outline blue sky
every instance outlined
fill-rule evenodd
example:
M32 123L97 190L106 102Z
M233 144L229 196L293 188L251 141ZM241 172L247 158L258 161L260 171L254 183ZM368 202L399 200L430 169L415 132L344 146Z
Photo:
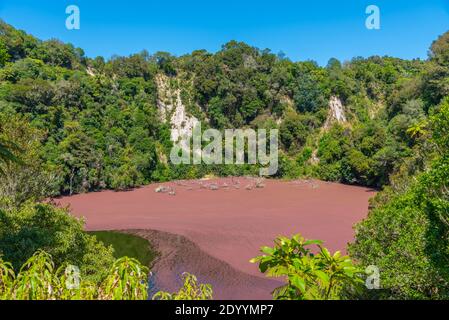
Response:
M332 56L345 61L355 56L387 55L405 58L426 58L428 49L432 41L449 29L449 0L292 0L276 1L230 0L172 1L134 0L121 1L91 0L0 0L0 17L17 28L22 29L42 39L57 38L83 48L89 57L101 55L109 59L113 54L128 55L146 49L150 52L165 51L180 55L199 49L205 49L211 52L219 50L221 45L232 39L243 41L260 48L269 48L275 53L282 51L293 61L312 59L324 65ZM81 13L81 29L68 31L65 27L65 8L71 4L79 5ZM365 28L365 8L372 3L381 9L381 30L369 30Z

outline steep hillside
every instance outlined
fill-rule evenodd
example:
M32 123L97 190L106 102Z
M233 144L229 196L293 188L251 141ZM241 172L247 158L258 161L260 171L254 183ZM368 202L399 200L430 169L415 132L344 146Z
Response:
M73 193L106 188L124 189L161 180L202 177L207 174L230 175L256 174L258 170L251 166L173 166L167 161L173 141L186 134L200 121L203 128L279 128L281 145L280 166L276 177L292 178L302 176L379 187L389 183L389 176L398 170L403 160L412 156L418 140L406 130L424 121L446 92L445 87L426 80L441 74L434 71L433 61L407 61L389 57L356 58L344 63L332 58L324 68L311 61L294 62L272 53L267 49L261 50L240 42L231 41L215 54L200 50L177 58L163 51L151 55L146 51L127 57L114 57L108 61L101 57L87 59L82 50L55 40L41 41L1 21L0 26L0 116L4 138L14 137L14 128L27 127L36 135L40 148L33 164L54 175L52 186L53 193Z

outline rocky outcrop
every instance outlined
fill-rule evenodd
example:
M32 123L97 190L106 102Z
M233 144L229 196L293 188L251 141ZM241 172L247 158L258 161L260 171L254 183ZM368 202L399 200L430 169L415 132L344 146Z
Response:
M328 131L332 125L332 124L337 123L344 124L348 122L345 112L344 107L340 99L336 96L331 96L329 103L329 108L328 115L323 127L322 126L321 132L316 140L319 140L324 132ZM309 161L313 165L319 164L320 160L318 156L318 149L316 148L312 151L312 155Z
M325 130L329 129L331 125L335 122L342 123L346 123L347 121L343 105L341 101L338 97L334 96L333 95L330 99L329 104L329 111L327 119L324 125Z
M171 133L171 141L178 141L179 137L191 136L193 128L199 123L199 120L195 117L188 114L181 98L181 90L178 88L173 88L170 83L170 78L164 75L160 74L156 76L157 91L158 95L157 102L162 121L168 121L171 125L172 130Z

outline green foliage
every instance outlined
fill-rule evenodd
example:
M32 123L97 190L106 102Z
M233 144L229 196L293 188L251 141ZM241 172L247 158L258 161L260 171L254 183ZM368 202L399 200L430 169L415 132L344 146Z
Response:
M2 174L2 179L0 179L0 198L7 198L12 205L18 206L27 200L32 199L40 200L45 197L54 194L56 187L56 183L54 175L49 173L49 169L43 163L40 157L40 152L42 132L31 127L26 118L16 115L0 114L0 158L4 158L3 163L0 163L0 171Z
M183 279L184 283L182 288L180 288L178 292L170 293L162 291L158 292L153 296L152 300L212 300L213 296L213 291L211 285L207 284L199 284L197 279L194 275L187 273L183 273Z
M280 136L280 140L286 151L297 151L303 147L306 141L307 137L310 132L310 128L308 127L306 122L306 118L294 113L288 113L285 117L280 127L280 131L279 132Z
M127 257L123 257L114 261L107 273L106 277L99 284L87 280L83 272L77 274L66 264L57 268L50 254L44 251L37 251L24 263L19 272L15 272L11 263L4 261L0 256L0 300L148 300L148 268L140 264L137 260ZM196 277L186 272L183 276L185 285L176 293L171 294L164 292L157 293L152 299L159 300L212 300L212 289L210 285L198 284Z
M64 44L58 40L52 39L52 40L41 42L32 51L30 55L34 58L42 61L49 65L61 67L71 69L71 68L80 67L80 64L84 62L84 53L80 48L75 48L70 44Z
M305 300L340 299L344 297L345 293L351 290L358 290L363 282L361 276L361 271L354 264L348 256L343 256L338 251L332 255L327 249L321 246L321 241L313 240L306 240L299 235L295 235L291 239L284 237L280 237L276 239L274 248L268 247L264 247L260 250L265 254L250 261L254 263L259 263L259 268L261 272L266 274L271 277L280 277L285 278L287 283L285 285L274 290L273 295L274 299L285 300ZM309 247L315 244L318 248L318 253L314 254Z
M326 72L324 69L318 67L316 63L312 62L306 62L302 63L296 63L293 70L295 80L292 85L292 89L293 97L296 107L299 112L315 112L327 106L329 97L328 80Z
M430 124L432 131L432 138L433 142L437 145L439 153L442 155L446 155L449 148L449 137L448 133L449 127L449 96L438 108L435 114L430 117Z
M447 32L442 35L436 40L432 43L430 51L430 59L440 65L449 67L449 33Z
M100 287L100 296L102 299L113 300L147 300L147 277L148 271L146 267L142 265L135 259L124 257L115 261L110 271Z
M145 51L125 57L114 56L108 61L101 57L91 59L84 57L82 50L56 40L41 41L1 21L0 34L3 56L8 57L6 65L0 69L0 113L26 115L32 127L42 131L40 159L58 176L53 179L58 193L69 194L104 189L126 190L154 181L199 176L210 173L221 175L251 172L232 167L198 166L193 170L166 165L171 145L169 124L161 122L157 103L165 93L157 80L164 74L172 90L180 90L182 101L188 112L215 128L256 127L261 125L260 119L271 119L270 128L279 127L281 146L286 155L283 178L311 174L322 179L380 187L389 183L389 176L398 169L398 162L409 155L418 141L406 133L408 128L425 119L434 101L441 100L447 80L446 45L447 36L443 36L432 45L429 62L409 61L387 57L356 58L344 64L332 58L324 69L312 61L293 62L282 56L235 41L228 42L215 54L200 50L177 58L164 51L151 55ZM323 128L328 112L328 101L333 94L342 100L349 123L340 128ZM305 151L312 148L313 161L296 161Z
M270 72L275 67L276 57L266 50L263 51L235 41L231 41L223 46L221 51L214 55L203 52L195 52L190 56L182 58L183 65L195 74L194 81L194 86L199 103L203 110L207 110L208 116L213 126L221 128L228 126L240 126L249 123L262 113L265 108L280 109L281 97L279 83L274 83L275 79L270 79Z
M432 129L432 142L436 145L439 155L436 159L432 160L429 168L424 172L416 176L403 190L387 189L382 196L387 198L371 211L367 219L357 225L356 230L356 240L350 247L351 255L365 265L374 265L379 266L383 290L376 295L381 298L412 299L447 299L449 295L449 271L447 267L449 262L449 214L448 180L449 168L447 133L449 126L449 104L446 100L431 118L428 126Z
M278 177L293 178L310 175L321 179L385 188L372 203L373 208L368 218L357 226L357 240L351 247L351 254L364 265L374 264L380 267L384 290L376 292L376 296L390 298L447 298L448 294L448 177L449 129L449 31L442 35L431 46L428 61L404 60L388 57L355 58L344 63L332 58L324 69L312 61L293 62L282 56L235 41L227 42L217 54L200 50L177 58L163 51L151 55L146 51L126 57L86 59L82 50L56 40L41 41L0 20L0 170L3 174L0 180L0 251L13 264L0 263L0 289L15 277L10 268L17 270L37 249L46 249L54 258L51 264L43 254L29 263L21 277L30 281L36 273L49 282L53 271L68 263L77 264L92 283L103 281L112 262L112 251L82 231L82 223L67 215L66 211L37 201L54 194L70 194L107 188L125 190L151 182L182 178L198 178L211 173L217 175L243 175L256 173L257 166L176 166L166 163L171 146L169 123L162 123L158 106L162 88L157 80L163 73L173 90L180 90L185 109L214 128L248 127L279 128L281 147ZM289 283L275 294L279 298L342 299L347 286L355 285L358 279L351 263L345 256L331 255L321 246L315 255L298 239L290 239L286 248L280 242L265 258L264 270L285 275ZM129 260L123 260L108 279L107 298L130 298L144 294L138 284L128 285L125 269L142 276L142 271ZM211 298L209 286L198 285L194 277L186 276L184 288L177 294L161 293L158 298L196 297ZM339 97L344 105L347 123L327 122L330 96ZM78 293L61 293L60 298L95 298L97 294L89 283ZM42 283L36 282L36 294L22 286L20 295L46 294ZM290 251L283 260L284 249Z
M103 279L113 260L112 247L106 247L92 236L85 233L83 229L83 222L69 215L67 210L55 207L49 204L44 204L28 202L19 208L0 210L0 252L6 261L10 261L16 271L32 256L34 252L40 249L45 250L53 256L54 262L57 267L68 263L78 266L88 280L97 282Z
M2 139L0 139L0 160L3 164L7 164L11 162L20 162L18 157L17 157L12 153L13 149L17 150L17 147L9 142ZM3 171L5 170L0 167L0 174L4 176L5 172Z
M4 43L2 42L0 42L0 67L3 67L10 58L10 56Z
M449 95L449 57L448 53L449 49L449 32L446 32L437 39L432 45L430 51L430 62L425 71L422 84L424 96L428 103L432 105L438 104L445 96Z
M136 260L125 257L115 261L110 269L106 278L102 282L97 285L84 279L83 274L80 274L78 279L72 278L77 275L69 274L66 267L56 268L51 256L44 251L37 251L20 269L16 275L10 263L6 262L0 258L0 300L122 300L147 300L147 274L148 270L144 267Z

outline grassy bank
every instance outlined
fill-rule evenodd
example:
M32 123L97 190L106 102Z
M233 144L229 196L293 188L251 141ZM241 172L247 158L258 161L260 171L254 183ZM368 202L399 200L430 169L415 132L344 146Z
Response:
M146 266L150 266L155 258L157 254L155 250L152 247L149 241L140 237L133 235L112 231L97 231L88 233L96 236L98 240L102 242L106 245L111 245L114 249L114 257L118 258L126 256L139 260L142 264Z

